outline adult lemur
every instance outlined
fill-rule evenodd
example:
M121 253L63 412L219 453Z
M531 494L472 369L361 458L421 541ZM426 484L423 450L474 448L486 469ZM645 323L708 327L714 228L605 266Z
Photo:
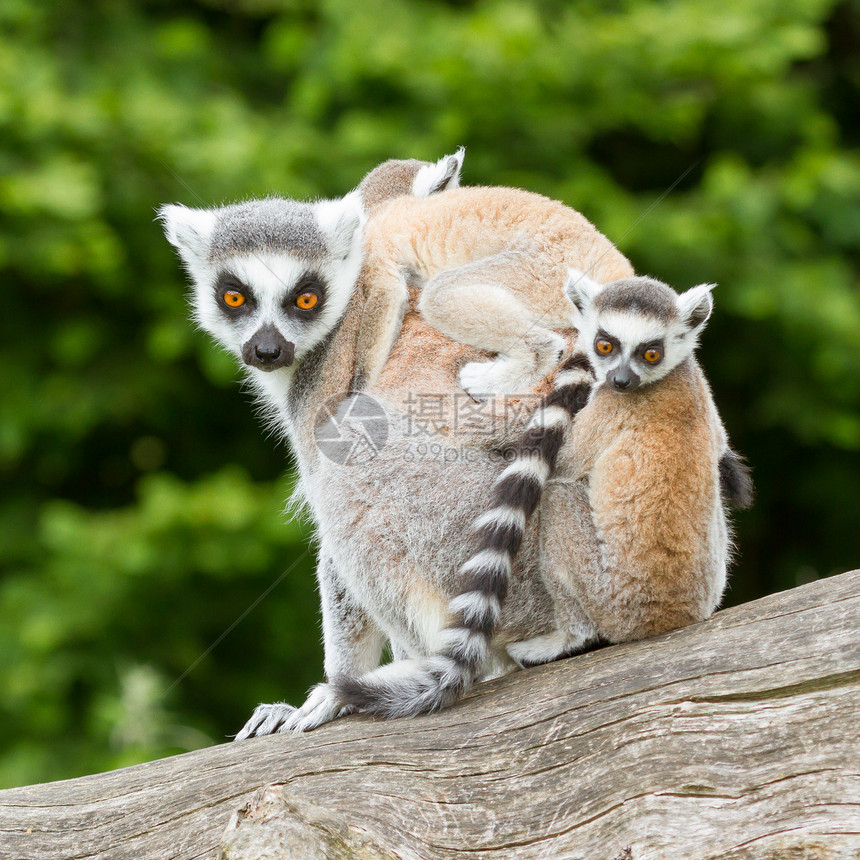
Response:
M386 636L400 659L382 670L386 677L407 675L445 647L450 599L463 589L458 570L469 554L469 528L486 506L486 491L503 467L488 452L513 446L523 430L523 421L510 421L510 415L483 418L473 435L463 434L443 419L425 427L425 433L456 457L427 458L428 436L415 437L405 392L458 393L457 374L465 359L481 357L475 350L448 340L410 309L384 365L361 359L389 352L388 331L399 323L399 306L378 338L368 344L367 327L390 302L376 303L377 285L373 279L374 247L362 247L363 196L371 203L368 237L390 206L382 198L391 193L431 193L457 183L459 164L443 158L437 165L409 164L386 193L380 177L342 200L309 204L271 198L208 211L166 206L161 213L169 241L177 247L194 283L194 310L198 323L241 360L273 419L293 441L304 493L318 527L320 548L319 580L323 618L326 675L330 680L359 679L377 667ZM478 676L513 668L507 646L555 633L577 609L565 605L560 615L546 584L553 581L540 547L578 540L583 524L557 516L550 535L544 525L528 525ZM567 265L578 265L604 281L633 274L625 258L578 214L546 200L553 219L571 213L563 253L552 243L545 258L535 248L530 263L546 284L556 276L559 297ZM358 468L327 460L315 443L315 432L336 403L335 422L369 394L386 413L389 437L378 456ZM260 706L238 737L313 728L337 716L349 703L331 683L317 685L299 710L282 703ZM406 284L420 291L425 272L406 271ZM543 198L521 192L531 211ZM358 380L368 393L350 394ZM489 276L502 273L497 256ZM528 236L529 224L519 224L520 236ZM354 427L341 427L343 434L359 433Z

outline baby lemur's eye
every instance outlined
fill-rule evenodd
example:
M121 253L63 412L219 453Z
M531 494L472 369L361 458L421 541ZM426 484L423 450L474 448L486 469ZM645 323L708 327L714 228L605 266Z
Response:
M230 308L240 308L246 301L244 294L240 291L233 289L225 291L222 295L223 300Z
M661 352L658 349L652 348L646 350L643 354L645 360L650 363L654 363L660 360L661 356Z
M295 303L298 308L302 310L311 310L318 304L319 298L318 293L307 291L309 292L304 292L297 296Z
M604 355L610 354L613 350L613 344L606 340L601 339L597 340L595 345L598 352Z

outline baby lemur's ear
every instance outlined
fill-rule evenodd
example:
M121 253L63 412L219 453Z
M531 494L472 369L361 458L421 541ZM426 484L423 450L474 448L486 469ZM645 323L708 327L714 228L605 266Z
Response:
M360 193L356 190L339 199L321 201L315 204L315 208L318 224L326 238L328 250L335 259L345 259L354 251L360 249L363 227L367 217Z
M678 308L682 320L691 331L702 331L705 325L712 312L713 306L713 298L710 291L717 285L713 284L702 284L692 288L681 294L678 298Z
M167 204L160 207L158 211L158 217L161 222L167 239L179 252L185 264L192 267L205 261L208 255L209 246L216 219L215 213L209 210L188 208L182 205Z
M426 197L444 190L460 187L460 175L465 155L465 147L460 147L454 154L443 157L434 164L428 164L420 168L413 181L412 190L413 195L417 197Z
M598 293L602 290L602 286L580 270L570 267L568 271L568 276L564 291L572 303L575 309L574 320L574 326L580 320L591 306Z

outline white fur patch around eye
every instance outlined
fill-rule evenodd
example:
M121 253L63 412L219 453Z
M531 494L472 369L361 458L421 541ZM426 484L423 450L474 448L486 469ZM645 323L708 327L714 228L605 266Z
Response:
M273 324L287 340L295 344L297 358L315 346L337 323L348 300L338 293L338 277L331 278L328 272L320 272L327 286L323 309L315 319L297 320L284 313L283 302L306 272L316 272L305 260L290 254L269 252L235 256L208 269L204 277L195 278L195 317L200 325L225 347L238 356L241 352L242 344L262 325ZM213 286L215 278L222 271L229 271L252 292L256 305L254 313L233 321L227 320L218 304ZM348 291L351 295L352 275Z
M296 330L309 336L315 343L335 325L343 313L353 292L360 264L358 260L343 261L338 264L328 261L321 267L314 267L305 260L288 254L267 253L236 257L223 264L223 268L232 272L253 291L259 307L257 318L275 321L283 318L283 302L305 274L310 273L320 276L325 285L325 294L322 308L318 316L300 324Z
M595 329L601 329L611 336L620 341L624 354L627 354L641 344L665 338L670 327L663 323L648 316L614 311L601 314L596 322Z
M222 265L223 269L232 273L252 290L257 301L261 315L272 316L279 310L283 301L296 284L298 279L309 270L308 262L288 254L265 253L239 256L233 258Z

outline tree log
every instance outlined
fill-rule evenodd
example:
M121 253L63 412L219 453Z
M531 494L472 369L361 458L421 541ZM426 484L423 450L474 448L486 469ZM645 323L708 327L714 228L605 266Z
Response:
M466 700L437 715L386 722L359 716L343 719L307 735L271 737L224 745L100 775L0 792L0 857L4 860L221 858L227 860L346 858L578 858L582 860L654 860L859 858L860 847L860 570L719 612L707 622L644 641L614 646L478 686Z

